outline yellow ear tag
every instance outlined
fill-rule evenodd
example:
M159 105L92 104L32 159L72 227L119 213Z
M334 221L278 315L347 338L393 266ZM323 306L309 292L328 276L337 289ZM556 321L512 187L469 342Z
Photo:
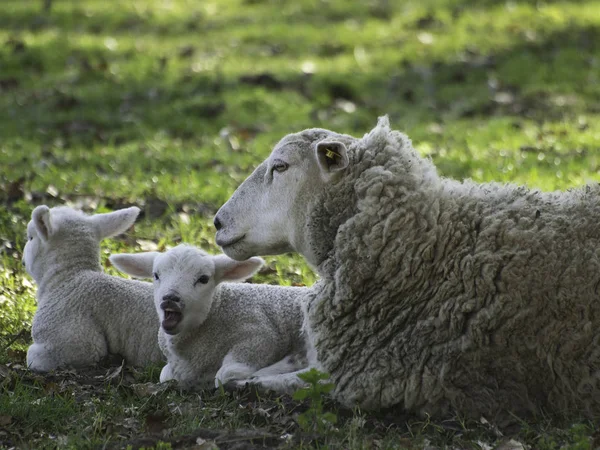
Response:
M326 151L326 155L325 153L326 158L333 159L331 160L335 159L335 155L336 156L341 158L341 155L335 152L330 148L327 148Z

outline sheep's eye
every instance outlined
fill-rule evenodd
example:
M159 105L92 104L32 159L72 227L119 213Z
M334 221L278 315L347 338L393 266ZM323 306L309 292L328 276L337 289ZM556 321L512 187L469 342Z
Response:
M210 278L208 275L202 275L196 280L195 285L199 284L197 283L204 284L208 283L208 282Z
M33 240L33 236L28 236L28 240L30 241Z
M154 280L158 280L157 281L159 280L159 276L158 273L154 272L153 275Z
M272 170L280 173L285 171L288 169L289 165L286 163L282 161L277 161L273 164L272 169Z

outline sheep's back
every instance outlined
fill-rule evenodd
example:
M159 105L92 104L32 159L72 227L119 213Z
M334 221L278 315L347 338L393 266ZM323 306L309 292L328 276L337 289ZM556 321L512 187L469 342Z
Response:
M332 374L337 396L343 403L375 408L402 404L410 410L435 414L457 408L476 414L494 414L505 407L520 412L551 405L600 411L600 363L600 313L600 206L598 185L560 193L536 193L520 187L444 181L443 185L409 191L386 173L387 180L371 180L358 202L358 213L341 226L336 239L334 266L338 269L315 286L314 300L308 305L309 323L322 366Z

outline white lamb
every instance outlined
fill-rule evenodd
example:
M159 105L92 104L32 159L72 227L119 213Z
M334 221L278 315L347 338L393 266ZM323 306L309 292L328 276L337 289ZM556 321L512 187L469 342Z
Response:
M132 276L154 278L154 301L160 320L159 344L169 363L161 371L160 382L175 379L185 388L201 388L251 376L290 372L306 366L306 345L301 332L303 316L299 300L308 289L244 283L222 283L226 281L242 281L253 275L265 262L258 257L239 262L224 255L212 256L197 248L186 245L180 245L164 253L114 254L110 258L113 265Z
M441 179L431 161L418 155L405 135L390 129L387 118L381 118L377 126L361 139L322 129L311 129L283 137L269 156L239 188L216 215L217 243L234 259L293 251L300 252L322 277L307 294L307 339L315 346L318 360L312 363L330 373L335 386L334 395L342 403L372 409L397 405L418 413L448 415L457 410L469 416L538 412L544 409L592 416L600 414L600 185L594 184L564 192L543 193L520 186ZM254 380L264 386L278 386L272 378Z
M93 365L109 354L119 354L129 365L142 366L162 361L163 357L157 343L158 319L154 310L152 284L115 277L104 273L100 263L100 241L124 232L133 224L140 210L136 206L109 213L87 216L83 212L63 206L50 209L44 204L33 209L32 218L27 227L28 240L23 251L23 263L37 285L37 299L38 307L33 320L32 331L33 343L27 351L27 365L33 370L44 372L59 368Z

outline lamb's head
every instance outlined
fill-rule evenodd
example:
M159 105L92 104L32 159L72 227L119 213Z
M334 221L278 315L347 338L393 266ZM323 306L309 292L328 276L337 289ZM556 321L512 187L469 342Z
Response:
M50 208L44 204L35 208L32 213L32 218L27 227L27 242L23 251L23 263L28 273L39 283L50 266L63 268L72 267L78 269L100 270L100 253L99 244L102 239L123 233L135 222L140 210L136 206L109 213L87 215L80 211L64 206Z
M115 254L110 257L112 264L122 271L136 277L154 279L154 292L155 306L163 329L167 334L174 335L199 326L207 319L213 303L215 290L219 283L226 281L242 281L254 274L265 262L257 257L242 261L236 261L224 255L210 255L195 247L183 244L162 253L152 252L133 254Z
M240 260L256 255L278 254L290 251L296 251L304 255L310 264L318 264L324 255L314 254L319 250L310 247L306 240L307 215L324 190L331 189L351 164L351 155L347 149L358 140L350 136L323 129L309 129L302 132L285 136L275 147L270 155L237 189L229 200L223 205L215 216L214 223L217 230L217 243L229 257Z

